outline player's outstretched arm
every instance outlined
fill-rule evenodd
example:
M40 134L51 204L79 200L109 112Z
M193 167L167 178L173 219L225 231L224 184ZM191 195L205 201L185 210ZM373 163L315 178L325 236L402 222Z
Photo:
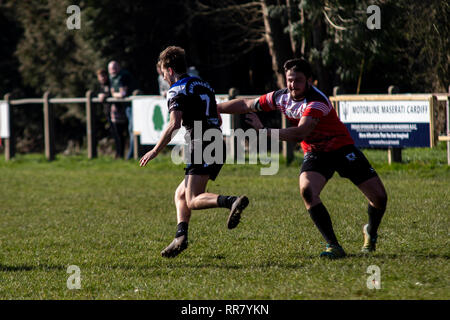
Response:
M146 165L150 161L156 157L167 145L171 141L174 131L179 129L181 126L182 112L174 110L170 114L170 120L168 125L162 134L160 139L154 148L145 154L140 160L140 166L142 167Z
M235 99L221 103L218 104L218 110L220 113L233 114L243 114L252 112L256 112L255 107L255 99Z
M270 135L273 131L278 131L279 140L286 141L290 141L297 142L301 141L307 137L314 129L319 121L319 119L309 116L305 116L301 118L298 127L293 127L281 129L277 129L267 128L267 134ZM256 114L250 114L246 116L246 122L256 129L263 129L263 125Z
M305 116L301 118L301 119L297 127L292 127L281 129L270 129L279 131L279 139L283 141L288 141L299 142L305 139L314 129L319 121L319 118L314 118L310 116Z

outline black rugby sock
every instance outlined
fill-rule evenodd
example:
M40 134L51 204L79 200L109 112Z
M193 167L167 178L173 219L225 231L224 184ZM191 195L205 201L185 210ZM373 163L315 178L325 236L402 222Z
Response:
M319 230L327 243L333 245L339 245L338 241L336 237L332 226L332 222L329 214L325 206L321 202L308 210L312 219L316 226Z
M188 223L186 222L180 222L177 226L177 231L175 237L176 238L180 237L181 236L185 235L187 239L188 231Z
M225 196L219 195L218 198L217 202L219 207L224 208L226 208L231 209L233 202L238 198L235 196Z
M377 234L377 232L383 216L385 212L385 209L379 209L374 207L369 204L368 207L368 212L369 220L368 227L367 231L371 237L375 237Z

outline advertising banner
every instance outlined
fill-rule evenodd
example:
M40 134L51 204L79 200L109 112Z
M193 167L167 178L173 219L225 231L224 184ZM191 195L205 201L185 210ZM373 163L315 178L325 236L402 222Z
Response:
M0 137L3 138L8 138L10 137L9 118L9 109L7 103L0 103Z
M167 106L167 100L160 96L139 96L134 98L132 103L133 113L133 130L135 133L140 135L140 143L143 145L155 145L159 140L162 133L167 126L169 122L170 117ZM222 120L222 131L225 136L231 135L231 116L228 114L221 114ZM181 145L185 143L184 136L186 132L185 128L182 126L169 144L174 145ZM227 100L227 96L216 95L216 99L217 103L223 102Z
M350 101L338 101L339 116L341 120L346 126L355 142L355 145L359 147L393 147L397 148L410 147L431 147L431 111L430 100L388 100L378 101L352 100Z

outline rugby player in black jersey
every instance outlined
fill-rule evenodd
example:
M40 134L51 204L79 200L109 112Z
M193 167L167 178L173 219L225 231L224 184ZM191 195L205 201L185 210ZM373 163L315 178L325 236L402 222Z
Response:
M160 253L164 257L175 257L188 247L188 224L193 210L221 207L230 209L228 220L228 228L233 229L238 225L242 212L250 202L246 196L224 196L205 192L208 179L215 180L225 161L225 147L220 129L221 120L217 108L214 91L208 83L196 77L191 77L186 73L187 69L184 49L175 46L171 46L160 52L159 61L164 78L171 86L167 94L167 98L170 115L169 123L155 147L144 155L140 161L140 167L144 166L158 155L171 140L173 133L183 125L186 129L190 146L189 160L185 170L185 177L178 187L175 192L175 203L177 211L177 231L174 240ZM216 141L203 141L203 135L206 130L218 130L221 140L221 150L215 150L214 161L210 162L203 157L205 148L211 149L210 145Z

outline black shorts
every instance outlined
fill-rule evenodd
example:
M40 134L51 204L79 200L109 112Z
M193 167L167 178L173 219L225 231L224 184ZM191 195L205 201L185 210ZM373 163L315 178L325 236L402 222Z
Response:
M367 159L361 151L353 145L348 145L331 152L309 152L305 154L301 170L301 172L312 171L320 173L328 180L332 177L335 171L337 171L341 177L349 178L356 186L371 178L377 176L376 172L372 167Z
M218 175L223 165L224 164L218 164L214 163L212 164L188 164L185 169L185 175L209 175L209 179L214 181Z
M221 144L223 149L220 151L222 156L218 155L218 159L215 158L215 151L213 151L211 155L216 162L210 163L206 163L202 157L201 163L195 163L194 149L192 148L190 152L190 163L188 163L185 169L185 175L209 175L209 180L215 180L219 173L222 167L226 160L226 145L222 140ZM201 147L202 155L206 147L208 147L209 143L204 143Z

